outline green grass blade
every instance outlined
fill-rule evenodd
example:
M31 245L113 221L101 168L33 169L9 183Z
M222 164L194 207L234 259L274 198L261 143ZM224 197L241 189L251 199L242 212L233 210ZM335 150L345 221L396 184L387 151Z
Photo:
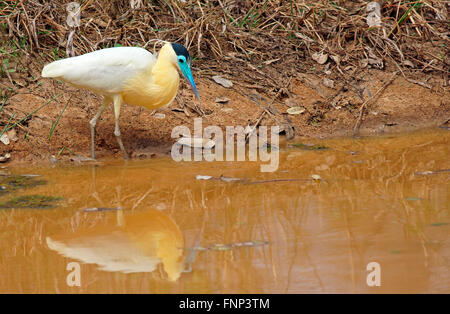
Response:
M48 101L44 104L27 115L23 118L16 122L12 125L7 128L5 127L1 134L0 132L0 137L6 132L13 128L17 125L24 121L41 109L47 105L51 102L55 100L61 96L63 94L58 94L58 95Z
M53 134L55 129L58 124L61 117L64 112L69 104L71 99L71 96L68 101L60 113L58 117L54 123L53 121L51 128L50 127L50 132L48 138L48 140L50 140Z

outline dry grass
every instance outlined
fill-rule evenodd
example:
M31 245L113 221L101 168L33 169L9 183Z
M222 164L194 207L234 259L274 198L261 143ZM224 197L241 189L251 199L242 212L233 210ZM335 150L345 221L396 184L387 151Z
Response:
M448 1L385 1L382 5L382 26L369 28L366 22L368 1L283 1L256 0L250 1L229 0L209 1L192 0L188 1L167 0L163 1L113 1L91 0L81 1L81 19L79 27L71 28L66 23L66 5L70 1L40 1L32 0L4 1L0 3L2 58L17 52L29 56L31 60L44 58L46 62L56 58L63 58L73 51L76 55L102 48L116 45L131 46L137 45L153 49L157 39L179 42L188 47L194 58L193 65L201 76L210 76L218 73L231 79L239 85L256 89L277 96L289 94L290 79L299 72L330 70L331 76L348 79L366 66L383 68L389 66L412 73L427 73L442 75L446 80L449 72L448 61L449 32ZM311 59L315 52L329 55L328 61L321 66ZM6 78L10 73L3 63L2 75Z

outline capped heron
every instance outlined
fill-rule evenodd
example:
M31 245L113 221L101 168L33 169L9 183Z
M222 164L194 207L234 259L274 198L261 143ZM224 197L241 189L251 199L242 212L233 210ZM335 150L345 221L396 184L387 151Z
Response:
M95 159L94 143L96 122L107 105L112 102L114 106L115 122L114 134L125 159L129 159L122 142L119 122L120 108L123 103L154 109L170 104L175 97L179 86L179 77L177 67L189 83L198 99L200 99L190 68L191 58L186 48L180 44L166 42L156 57L145 49L136 47L122 47L106 48L79 56L58 60L46 65L42 71L42 77L49 77L59 79L76 87L88 89L104 96L104 100L98 111L90 121L91 139L91 157Z

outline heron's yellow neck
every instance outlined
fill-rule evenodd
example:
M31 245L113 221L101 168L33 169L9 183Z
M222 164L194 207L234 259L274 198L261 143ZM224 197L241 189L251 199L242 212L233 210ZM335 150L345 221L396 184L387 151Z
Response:
M176 73L178 78L178 73L175 65L173 60L176 60L176 55L170 43L166 43L161 49L158 55L158 58L156 63L152 68L153 79L155 83L164 85L168 78L166 74L171 74ZM174 73L168 73L172 71Z
M133 78L127 85L127 87L122 94L123 99L125 103L142 106L146 107L150 109L155 109L170 104L175 97L178 89L180 78L176 66L172 60L176 60L176 56L170 43L166 43L160 50L156 63L147 70Z

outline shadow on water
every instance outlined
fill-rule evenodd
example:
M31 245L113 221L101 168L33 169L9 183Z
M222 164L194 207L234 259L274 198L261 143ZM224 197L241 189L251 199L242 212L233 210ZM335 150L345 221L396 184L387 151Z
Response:
M62 198L52 210L0 209L0 291L5 292L210 293L393 292L450 292L450 210L448 204L449 134L444 130L366 139L330 139L281 149L278 172L261 173L258 162L174 162L168 158L123 162L119 160L105 161L103 165L61 166L50 168L10 168L14 173L31 173L40 175L48 183L0 196L0 203L4 203L12 196L17 198L26 195L56 195ZM381 270L381 287L369 287L366 282L368 273L367 264L372 262L380 263ZM67 265L72 262L80 263L81 286L67 286ZM214 180L198 180L198 175L218 178ZM223 180L223 178L245 178L245 180ZM312 149L314 145L328 149Z

